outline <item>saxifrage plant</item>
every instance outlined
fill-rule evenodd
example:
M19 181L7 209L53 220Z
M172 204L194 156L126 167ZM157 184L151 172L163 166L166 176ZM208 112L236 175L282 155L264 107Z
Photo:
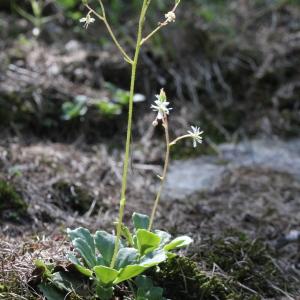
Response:
M123 220L126 203L126 196L132 129L133 105L137 68L141 47L149 40L162 28L176 20L176 10L181 0L175 0L172 10L165 14L165 18L154 30L143 38L143 32L146 15L152 0L142 0L141 8L138 25L135 52L133 58L129 55L121 45L114 34L107 18L105 8L102 0L99 1L101 11L99 12L90 7L87 0L82 1L88 10L85 18L80 19L86 29L95 22L96 17L104 23L113 41L126 62L131 66L131 78L128 108L128 121L124 162L123 167L122 183L118 221L116 223L116 235L103 231L98 231L92 235L89 230L81 227L73 230L67 229L68 235L74 247L74 252L68 254L68 258L81 274L92 280L94 293L101 300L112 299L114 286L131 279L143 273L148 269L161 263L176 255L171 251L189 245L193 240L187 236L178 237L172 240L170 234L165 231L153 230L153 225L167 173L171 147L180 140L187 138L193 139L194 148L198 143L202 143L202 131L197 126L192 126L192 131L171 141L169 133L168 118L171 109L165 93L162 89L151 107L158 114L153 122L154 127L161 124L165 130L166 150L164 166L162 175L158 176L161 182L154 203L150 218L144 214L134 213L132 218L134 227L133 233L123 224ZM53 284L55 280L49 275L46 279Z
M100 299L110 299L113 294L113 287L118 284L131 279L146 271L149 268L157 265L175 255L171 251L188 245L192 242L191 238L184 236L171 240L171 235L165 231L155 230L153 232L148 230L150 220L148 216L135 213L133 215L134 232L132 233L123 224L119 248L113 268L111 265L117 237L105 231L98 231L93 235L86 229L81 227L74 230L68 229L68 235L76 251L82 257L79 260L73 252L68 255L69 259L83 275L93 279L95 287L96 293Z

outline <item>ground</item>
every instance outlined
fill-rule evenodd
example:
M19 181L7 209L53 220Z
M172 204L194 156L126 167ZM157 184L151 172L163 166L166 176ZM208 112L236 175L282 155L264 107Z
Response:
M187 234L193 237L195 241L188 251L188 256L207 274L212 272L223 278L234 278L248 292L247 297L253 293L278 299L287 295L297 295L297 281L299 284L299 254L296 243L277 250L276 244L281 235L298 224L299 216L299 208L300 182L287 174L261 169L241 168L225 176L222 185L212 192L204 192L182 200L170 201L162 200L155 227L166 229L174 235ZM111 220L115 219L117 215L121 165L118 159L100 148L82 149L69 145L48 143L44 144L23 145L10 143L10 147L1 147L1 160L3 179L15 188L28 205L27 216L16 221L2 221L1 260L2 269L1 284L7 299L17 293L29 297L26 283L31 276L34 258L41 258L59 263L64 261L64 255L70 246L66 240L65 231L67 227L84 226L93 230L101 228L113 231ZM154 195L150 188L156 182L154 170L143 170L141 166L153 166L145 157L131 173L131 178L135 178L134 183L129 185L127 223L132 211L149 213ZM265 269L261 267L263 257L270 257ZM262 281L261 276L266 282L257 288L256 281ZM78 202L85 201L85 205L74 205L70 201ZM232 258L232 263L228 265L227 254ZM244 269L247 275L236 275ZM263 277L266 271L269 278ZM247 264L251 266L246 272ZM253 246L257 242L260 246Z

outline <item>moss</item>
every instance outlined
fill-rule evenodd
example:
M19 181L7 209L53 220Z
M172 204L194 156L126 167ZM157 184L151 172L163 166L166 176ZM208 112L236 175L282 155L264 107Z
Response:
M91 206L93 201L93 197L89 193L88 191L82 188L75 184L70 183L63 181L59 181L53 185L55 196L57 202L57 206L61 207L63 209L71 210L76 211L80 214L83 214L88 211Z
M203 250L199 259L205 261L208 267L209 268L213 268L214 264L218 266L225 272L235 281L255 291L264 297L276 297L278 294L278 289L273 287L278 287L283 290L287 290L287 280L275 265L272 252L260 241L248 239L244 234L232 232L229 236L212 241L212 242L208 249ZM290 292L292 283L290 283Z
M3 180L0 180L0 214L3 219L11 221L16 221L16 222L20 221L21 218L27 216L27 210L28 206L25 201L24 201L20 195L11 184Z
M150 275L159 286L163 287L166 292L165 296L174 300L184 299L188 300L211 299L226 299L257 300L267 298L275 298L282 295L282 290L292 294L297 288L296 283L279 270L275 262L274 253L265 245L261 241L248 239L243 233L232 231L226 233L225 237L213 240L205 246L202 247L198 254L194 253L193 259L198 260L205 269L201 269L197 263L186 257L178 257L171 260L161 266L158 272L151 271ZM222 270L221 274L217 272L212 275L205 270Z
M227 300L244 299L258 299L260 298L248 297L239 292L231 282L230 280L216 275L211 275L201 270L195 262L186 257L176 257L161 265L158 272L151 271L150 275L158 285L164 288L166 297L175 300L180 300L184 299L189 300L199 300L204 299L208 300L213 299Z
M7 291L7 286L3 284L0 284L0 293L8 292Z

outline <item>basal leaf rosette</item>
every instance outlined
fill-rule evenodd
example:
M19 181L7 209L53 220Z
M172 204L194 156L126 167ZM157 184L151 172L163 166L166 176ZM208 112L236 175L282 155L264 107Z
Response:
M109 289L122 282L133 278L144 272L149 268L153 267L165 261L170 257L175 255L172 251L188 246L193 240L187 236L181 236L172 240L170 234L164 231L157 230L151 231L148 230L149 222L149 217L142 214L134 213L132 218L134 227L132 234L127 227L122 226L122 238L115 265L111 267L112 258L116 241L116 236L104 231L98 231L92 235L89 230L81 227L73 230L69 229L67 231L69 237L74 247L74 252L68 254L68 258L76 267L79 272L88 277L95 280L101 294L105 296L105 289Z

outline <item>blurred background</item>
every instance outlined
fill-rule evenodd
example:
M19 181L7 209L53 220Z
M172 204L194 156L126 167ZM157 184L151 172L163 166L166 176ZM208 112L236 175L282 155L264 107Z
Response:
M300 0L182 0L175 22L162 29L142 50L139 64L134 108L133 153L128 195L128 221L133 210L148 213L158 184L156 174L160 172L164 157L163 130L151 126L155 115L149 107L163 86L173 109L170 118L170 127L172 138L184 134L193 125L200 126L204 133L204 144L193 150L191 140L184 141L175 146L172 153L172 162L156 226L167 229L175 234L190 234L196 240L191 254L203 268L210 269L216 261L221 269L251 290L244 289L238 285L231 288L242 295L240 299L252 299L253 290L263 297L271 299L293 299L293 295L299 295L300 254L296 243L289 244L289 233L294 232L294 241L299 240L300 199ZM85 30L79 20L88 13L79 0L0 0L0 223L3 237L12 244L34 234L56 235L60 239L66 226L84 225L92 229L111 228L111 221L117 214L126 127L130 67L122 58L107 33L104 25L98 19ZM109 21L122 46L132 55L134 51L137 19L142 0L103 0ZM172 7L173 1L153 1L145 27L145 32L151 32ZM261 240L264 251L269 248L277 267L269 269L269 262L257 260L259 246L255 251L249 246L255 240ZM231 265L243 258L247 263L247 271L239 273ZM243 255L230 263L217 256L234 256L236 251ZM99 1L91 0L89 5L99 10ZM288 298L275 298L284 295Z
M266 136L275 135L284 138L296 136L299 130L299 4L297 0L213 1L194 0L182 1L176 24L166 27L143 48L139 73L137 92L146 96L146 102L135 105L139 116L149 114L148 107L159 87L164 87L176 109L175 113L188 123L198 119L210 140L215 143L240 139L251 136ZM56 140L72 141L82 134L88 143L111 135L124 128L122 121L127 100L129 66L123 62L107 34L104 26L99 21L85 31L79 21L87 12L78 0L33 1L1 0L1 11L1 125L7 132L26 132ZM131 1L130 5L125 1L113 0L106 4L111 24L125 48L132 54L136 29L136 17L140 4L139 0ZM173 1L154 1L147 21L146 32L154 27L171 7ZM91 1L91 6L98 7L98 1ZM109 119L110 126L100 125Z

